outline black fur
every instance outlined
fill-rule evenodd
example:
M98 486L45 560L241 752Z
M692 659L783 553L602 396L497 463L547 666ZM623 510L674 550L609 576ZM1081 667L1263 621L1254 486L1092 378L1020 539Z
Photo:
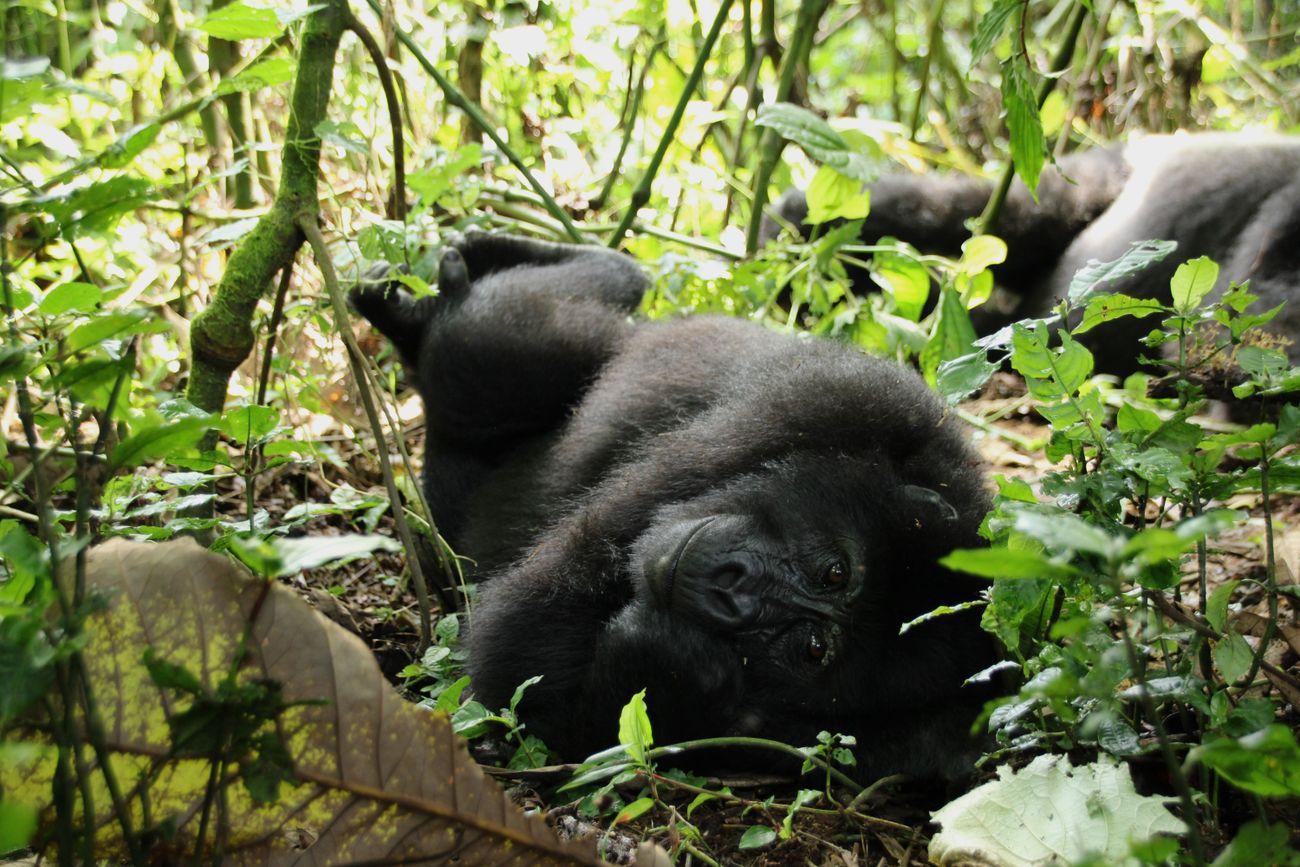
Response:
M948 778L966 771L977 746L967 731L983 696L961 681L992 662L992 647L975 614L937 618L899 637L899 625L927 610L973 597L978 586L937 566L936 559L955 547L979 545L976 529L988 506L981 473L959 427L914 373L835 343L776 333L749 322L711 316L635 325L628 317L647 284L633 261L600 248L551 245L500 236L476 236L446 258L467 265L465 288L419 304L371 287L359 293L357 308L399 343L424 400L429 430L425 485L434 514L458 551L475 559L482 583L470 623L470 666L477 695L492 708L505 704L520 681L541 674L520 707L529 729L571 760L614 743L619 708L645 687L658 743L721 734L764 735L804 746L822 730L858 735L864 776L895 772Z
M1061 160L1060 169L1045 170L1035 203L1025 186L1016 180L993 232L1008 242L1008 261L994 270L1000 285L1022 298L1014 316L1041 316L1063 296L1073 275L1090 260L1115 260L1135 241L1157 239L1177 241L1178 249L1165 262L1107 287L1137 297L1169 298L1169 279L1178 263L1206 254L1221 264L1220 288L1249 279L1263 310L1290 299L1300 287L1300 138L1241 134L1146 136L1127 145L1081 152ZM993 186L987 181L965 177L892 174L872 184L871 212L861 233L865 241L891 235L928 252L955 255L969 233L964 223L982 212ZM1137 338L1151 328L1149 321L1122 319L1098 328L1086 338L1103 370L1121 370L1132 365ZM808 211L802 192L791 190L776 203L780 220L768 220L766 236L775 237L782 223L800 226ZM1300 336L1300 305L1290 303L1270 329L1293 339ZM1300 361L1300 345L1291 346L1292 358Z

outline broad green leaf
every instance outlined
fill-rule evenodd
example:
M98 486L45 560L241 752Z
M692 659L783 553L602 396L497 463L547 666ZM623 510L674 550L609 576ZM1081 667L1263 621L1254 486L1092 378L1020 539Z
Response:
M1202 256L1179 265L1170 283L1172 297L1175 309L1185 314L1193 311L1213 288L1218 278L1219 270L1218 264L1207 257Z
M99 161L100 167L113 169L126 167L155 140L161 132L162 126L158 123L148 123L134 128L116 140L110 147L105 150Z
M1300 864L1300 854L1288 844L1293 830L1284 822L1275 822L1267 826L1258 821L1252 821L1241 827L1231 842L1212 863L1211 867L1259 867L1264 864L1273 867L1295 867Z
M38 305L38 310L47 315L56 315L68 312L88 312L94 309L103 295L97 286L83 282L69 282L58 285L47 292Z
M255 404L249 404L228 409L223 415L217 427L222 433L239 442L256 442L270 434L277 426L279 419L279 413L274 407Z
M1078 303L1086 299L1104 284L1124 278L1166 258L1177 246L1176 242L1159 240L1136 241L1119 259L1106 262L1091 261L1074 275L1067 291L1067 297L1071 302Z
M808 207L807 222L814 224L824 223L836 219L855 220L865 218L869 211L870 195L861 182L845 175L830 166L822 165L816 172L806 192Z
M235 41L246 39L267 38L277 37L284 27L274 9L251 6L239 0L235 0L227 5L210 13L201 21L196 24L196 28L217 38Z
M62 353L69 355L98 345L104 341L113 338L120 338L144 329L146 325L147 312L142 310L132 310L128 312L102 314L77 327L68 335L61 348Z
M998 778L965 794L931 815L941 829L931 840L928 857L936 866L963 863L1021 865L1081 862L1087 855L1106 863L1121 863L1128 855L1131 842L1146 840L1160 834L1181 834L1185 825L1165 807L1165 798L1137 794L1127 765L1107 758L1075 768L1066 756L1042 755L1017 772L1005 764L997 768Z
M1209 767L1231 783L1249 792L1265 797L1300 797L1300 748L1297 744L1294 733L1284 725L1274 723L1262 730L1237 739L1225 738L1210 741L1192 749L1188 755L1188 763L1199 762Z
M1227 621L1227 612L1230 599L1236 587L1240 584L1240 580L1229 580L1218 586L1210 593L1207 603L1205 616L1209 623L1219 632L1223 632Z
M263 88L276 86L291 81L296 70L296 64L291 58L279 57L261 61L250 66L231 78L222 80L215 91L219 94L259 90Z
M1089 298L1081 322L1071 330L1076 335L1084 333L1105 322L1124 317L1142 318L1166 310L1165 306L1154 300L1135 298L1121 293L1096 295Z
M146 426L138 430L117 446L112 453L112 465L119 468L128 468L142 464L156 458L172 455L194 445L213 424L215 416L201 416L180 418Z
M746 829L742 835L737 846L738 850L748 850L764 848L777 839L777 833L773 828L763 825L753 825Z
M1252 662L1253 650L1240 633L1228 632L1224 638L1214 643L1212 654L1214 663L1222 675L1225 682L1229 684L1234 683L1248 672Z
M1263 379L1280 374L1288 370L1290 366L1287 356L1279 350L1250 345L1239 347L1234 356L1237 363L1242 369L1256 377Z
M867 156L859 149L853 147L824 120L806 109L787 103L776 103L761 107L755 121L757 126L770 128L783 137L798 144L814 160L859 181L869 182L875 179L877 171Z
M957 267L966 275L975 275L994 265L1001 264L1006 260L1007 252L1006 243L998 237L989 235L974 236L964 242L961 248L962 255Z
M1020 548L993 547L981 549L957 549L938 561L941 565L949 569L991 579L1033 579L1058 577L1072 571L1069 567L1053 562L1045 555L1036 551Z
M954 404L982 387L999 368L998 364L990 362L985 351L979 350L966 355L942 362L939 366L936 377L936 390L949 404Z
M1036 190L1047 150L1034 88L1030 80L1030 71L1021 52L1014 52L1002 65L1002 92L1010 140L1011 153L1016 172L1032 194L1036 195Z
M1111 538L1106 532L1075 515L1065 512L1048 513L1030 509L1023 509L1015 513L1013 525L1015 529L1049 548L1094 554L1104 557L1112 556L1121 548L1117 540Z
M646 762L646 751L653 745L653 734L645 702L645 691L644 689L634 695L620 711L618 739L620 744L626 748L629 756L640 765Z
M870 274L873 281L892 301L898 315L914 322L919 320L931 290L930 275L924 266L913 258L895 253L881 251L874 255Z

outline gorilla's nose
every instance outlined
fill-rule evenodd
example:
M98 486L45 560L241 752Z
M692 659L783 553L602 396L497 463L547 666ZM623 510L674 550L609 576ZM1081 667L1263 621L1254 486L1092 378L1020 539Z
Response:
M728 630L737 630L753 624L758 618L761 608L761 598L747 584L752 585L741 570L729 567L718 570L703 596L704 612L716 625Z

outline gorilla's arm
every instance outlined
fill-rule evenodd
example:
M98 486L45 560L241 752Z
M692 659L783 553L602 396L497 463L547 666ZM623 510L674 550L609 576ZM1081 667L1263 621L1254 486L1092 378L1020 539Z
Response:
M1019 178L1014 181L993 231L1008 244L1007 262L998 269L998 276L1009 288L1016 289L1059 256L1088 224L1101 214L1120 193L1129 172L1120 147L1090 149L1062 159L1059 171L1050 165L1042 172L1036 200ZM870 185L871 206L860 236L869 244L884 236L899 238L925 252L955 256L970 234L966 221L981 215L995 186L988 180L957 175L899 173L883 176ZM805 194L791 189L774 206L782 221L809 230L804 224L808 211ZM780 228L772 221L764 234L774 238Z

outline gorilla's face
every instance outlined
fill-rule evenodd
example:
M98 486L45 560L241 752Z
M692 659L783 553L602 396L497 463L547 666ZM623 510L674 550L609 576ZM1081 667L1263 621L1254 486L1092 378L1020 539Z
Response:
M731 733L799 737L827 728L849 731L855 719L888 712L890 674L881 670L901 655L899 625L949 599L947 574L933 562L947 550L975 539L955 540L961 522L955 510L935 491L902 483L885 462L836 460L834 472L827 473L823 459L786 460L739 479L710 494L662 508L633 547L629 568L637 599L622 619L627 626L639 616L676 648L691 648L698 695Z

